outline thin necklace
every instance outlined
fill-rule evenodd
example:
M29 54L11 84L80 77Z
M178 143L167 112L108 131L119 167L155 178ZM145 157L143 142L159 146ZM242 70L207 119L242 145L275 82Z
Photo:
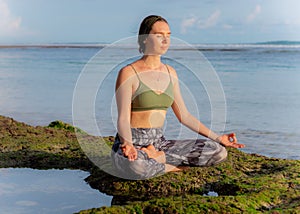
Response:
M151 71L152 73L153 80L154 78L156 80L156 82L160 82L160 75L161 71L160 70L156 72L155 71ZM154 70L160 67L162 65L158 65L160 66L156 68L151 68L151 66L147 64L144 58L142 59L145 65L149 68L153 70ZM158 73L156 77L155 78L154 73Z
M160 62L159 66L153 68L152 66L147 63L146 62L144 58L142 58L142 60L147 67L151 69L155 70L161 67L161 63Z

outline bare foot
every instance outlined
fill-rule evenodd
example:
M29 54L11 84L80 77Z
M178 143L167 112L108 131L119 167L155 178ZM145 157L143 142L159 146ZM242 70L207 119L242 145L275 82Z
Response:
M165 164L165 171L168 172L173 172L184 171L190 168L188 167L190 166L176 166L168 164Z
M149 158L153 158L154 159L158 162L161 163L165 163L166 161L165 153L162 151L157 151L153 145L152 144L148 146L141 149L143 151L147 154Z

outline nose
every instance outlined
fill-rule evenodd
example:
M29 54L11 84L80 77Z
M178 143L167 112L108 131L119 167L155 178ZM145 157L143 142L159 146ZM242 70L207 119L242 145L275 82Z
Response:
M169 41L169 35L163 35L162 42L164 43L168 43Z

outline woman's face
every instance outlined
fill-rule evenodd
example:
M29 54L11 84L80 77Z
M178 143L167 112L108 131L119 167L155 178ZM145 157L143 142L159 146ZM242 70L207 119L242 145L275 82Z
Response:
M171 34L170 29L168 24L162 21L157 21L157 22L153 24L152 28L148 36L145 41L145 54L148 55L162 55L166 53L169 47L170 43L170 36Z

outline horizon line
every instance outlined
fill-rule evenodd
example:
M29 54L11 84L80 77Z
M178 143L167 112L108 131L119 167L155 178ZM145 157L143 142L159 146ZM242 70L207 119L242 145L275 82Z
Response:
M23 43L1 44L0 42L0 48L103 48L110 45L114 46L115 45L119 47L121 46L129 48L134 48L137 43L133 44L117 44L105 42L72 42L60 43L54 42L52 43ZM226 46L244 47L257 46L289 46L296 45L296 47L300 46L300 41L284 40L275 40L271 41L260 42L228 43L190 43L190 45L196 48L207 47L211 46L212 47L221 46L225 47ZM172 46L176 48L176 45L176 44ZM177 45L180 48L181 45Z

